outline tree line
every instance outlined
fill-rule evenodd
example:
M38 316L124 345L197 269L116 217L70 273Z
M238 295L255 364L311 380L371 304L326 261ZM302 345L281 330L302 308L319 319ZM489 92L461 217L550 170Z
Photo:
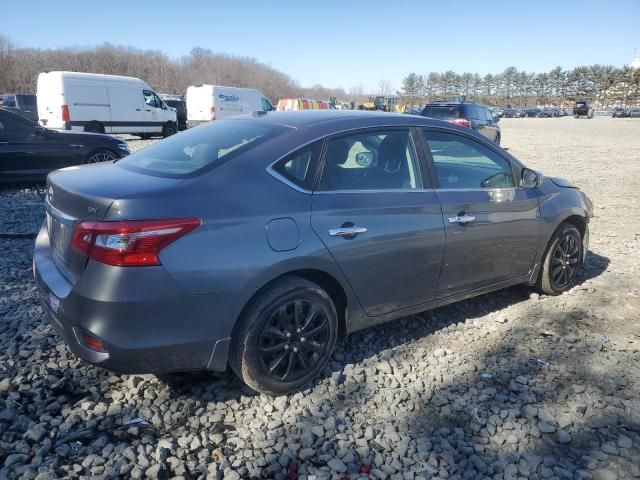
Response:
M333 89L317 85L307 88L302 87L289 76L253 58L217 53L205 48L195 47L187 55L175 60L158 50L142 50L131 47L106 44L88 48L62 48L52 49L18 48L7 38L0 35L0 93L35 93L38 73L59 70L131 76L143 79L159 93L185 95L188 85L213 84L258 89L275 102L280 98L297 97L324 99L331 97L344 98L347 94L341 89Z
M584 99L604 108L615 106L629 107L640 103L640 69L626 65L619 68L609 65L580 66L567 71L559 65L547 73L535 73L521 71L512 66L497 74L487 74L482 76L477 73L467 72L460 74L450 70L442 73L432 72L422 76L412 72L402 80L402 87L397 93L403 97L405 103L412 105L421 105L429 101L440 99L448 99L455 95L465 95L468 100L478 101L494 106L510 106L520 108L526 108L532 106L567 106L577 100Z

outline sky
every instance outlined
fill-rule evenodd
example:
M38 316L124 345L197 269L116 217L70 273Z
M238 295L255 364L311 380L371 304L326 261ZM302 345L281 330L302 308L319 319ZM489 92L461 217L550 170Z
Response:
M389 81L394 90L401 87L402 78L412 72L423 74L433 71L497 73L512 65L519 69L536 72L547 71L558 65L568 68L599 63L620 66L631 63L635 48L640 49L640 0L611 0L465 1L350 0L282 1L198 1L164 2L140 0L96 2L81 0L44 1L31 0L27 9L20 1L0 1L0 33L18 46L43 48L96 46L104 42L163 51L172 58L180 58L196 46L230 54L253 57L287 74L304 86L342 87L346 90L361 84L365 92L375 92L381 80Z

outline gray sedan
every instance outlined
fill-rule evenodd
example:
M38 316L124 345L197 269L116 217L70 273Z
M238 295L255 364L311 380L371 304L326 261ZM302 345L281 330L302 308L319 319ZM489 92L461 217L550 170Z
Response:
M565 180L547 177L527 168L501 147L469 129L422 117L369 112L314 111L257 114L216 121L174 136L116 162L63 169L48 175L45 222L35 244L34 272L47 316L74 354L94 364L122 373L154 373L207 369L221 372L229 366L254 390L280 395L301 387L325 368L337 337L376 324L516 284L527 284L545 294L556 295L570 288L587 251L591 202L583 192Z

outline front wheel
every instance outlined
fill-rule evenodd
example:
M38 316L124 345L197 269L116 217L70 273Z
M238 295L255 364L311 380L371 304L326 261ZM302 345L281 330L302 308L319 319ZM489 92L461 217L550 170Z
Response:
M281 395L297 390L323 370L333 351L337 335L337 313L331 298L323 289L314 283L298 277L288 276L279 280L258 295L247 308L235 329L233 336L230 357L230 365L236 373L248 386L257 391L271 395Z
M116 154L111 151L107 149L100 149L90 153L85 160L85 164L100 163L114 160L120 158Z
M162 134L164 138L168 137L175 134L177 131L176 125L172 122L167 122L164 126L162 130Z
M549 295L558 295L571 288L573 285L577 271L581 263L583 251L583 246L581 234L574 226L568 223L562 223L558 228L552 237L548 245L543 262L541 271L536 284L536 289L541 293Z

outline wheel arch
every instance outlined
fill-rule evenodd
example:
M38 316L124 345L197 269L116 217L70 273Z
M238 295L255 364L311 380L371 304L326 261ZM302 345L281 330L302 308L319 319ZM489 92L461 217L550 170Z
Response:
M325 271L315 268L300 268L283 272L272 278L266 282L253 293L240 312L235 323L237 325L238 321L244 314L247 309L259 295L275 283L288 276L295 276L312 282L316 284L326 291L335 305L338 318L338 336L344 336L348 333L347 320L347 308L349 304L348 296L345 288L339 280L333 275Z

